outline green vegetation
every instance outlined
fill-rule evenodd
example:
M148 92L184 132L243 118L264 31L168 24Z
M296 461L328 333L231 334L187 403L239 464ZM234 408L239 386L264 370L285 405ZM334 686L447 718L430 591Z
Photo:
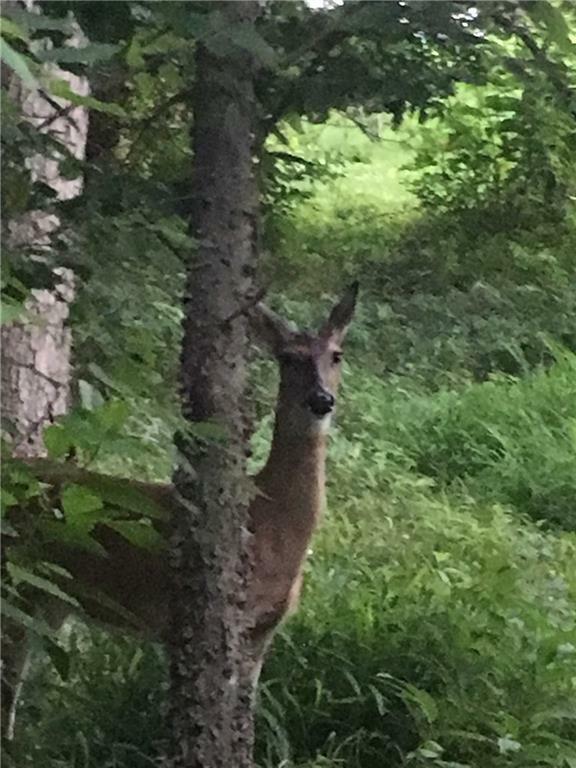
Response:
M274 290L269 302L300 323L313 323L343 283L360 278L362 298L347 344L345 379L329 460L329 509L310 556L302 605L277 637L264 670L259 704L258 765L305 768L576 768L576 190L574 113L543 72L532 72L506 36L484 85L461 85L449 99L439 98L423 124L412 114L394 128L388 115L346 107L309 123L290 116L267 144L265 274ZM61 456L72 444L104 470L158 479L169 473L180 315L177 304L182 277L182 255L190 245L178 212L151 203L160 188L177 197L185 114L160 123L159 145L141 129L142 146L117 192L118 212L108 210L109 187L91 189L89 218L70 213L86 246L84 285L73 319L77 350L79 406L62 427ZM23 699L15 756L18 768L146 768L162 750L166 673L160 649L76 625L68 626L59 641L70 650L67 679L38 661ZM254 365L254 399L261 424L254 443L256 465L265 457L275 375L269 362ZM130 64L131 110L148 119L163 76L177 89L172 70L145 78L136 59ZM575 80L574 46L555 17L562 56L538 26L553 55L553 69ZM519 76L502 64L513 51L525 66ZM128 124L122 140L130 146L135 129Z
M283 629L266 666L260 698L259 760L262 765L391 765L488 768L571 765L575 759L574 676L576 672L576 541L570 531L576 530L576 357L558 344L565 340L551 320L569 325L574 316L554 317L556 284L570 294L569 267L545 270L537 261L543 246L534 233L523 232L527 273L495 288L478 283L479 271L467 275L469 289L443 284L444 294L434 291L422 247L411 278L418 287L409 295L399 287L409 278L415 231L430 225L407 191L393 196L360 180L377 176L393 145L368 144L357 131L363 162L349 164L335 181L319 181L311 197L291 211L292 240L277 261L280 275L298 275L298 284L276 298L283 312L310 323L319 315L318 280L296 240L313 252L343 280L358 267L382 281L365 289L358 319L351 331L344 394L330 455L328 515L313 548L301 610ZM162 742L164 667L156 650L80 629L71 634L71 672L66 684L53 671L37 674L26 695L19 743L23 744L22 764L147 766ZM272 369L260 365L255 382L263 416L273 401ZM427 244L431 264L448 257L445 240ZM269 417L255 439L256 462L265 456ZM521 337L540 345L537 357L513 352ZM396 281L394 296L384 301L377 295L387 279ZM565 237L574 237L569 227L559 233L555 259L562 261ZM470 329L489 324L472 349ZM392 254L376 271L377 248ZM357 234L356 223L372 236L371 244ZM531 303L523 309L531 324L521 322L522 297ZM394 149L396 167L409 161ZM477 248L489 255L490 237ZM512 250L513 243L499 234L499 241ZM114 443L105 464L114 465ZM539 295L535 279L546 280ZM344 199L348 217L336 203ZM311 130L316 149L318 127Z

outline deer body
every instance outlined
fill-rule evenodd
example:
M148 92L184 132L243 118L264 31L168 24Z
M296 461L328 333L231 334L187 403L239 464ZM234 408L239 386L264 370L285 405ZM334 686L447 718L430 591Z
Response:
M254 565L247 609L253 617L255 638L267 635L284 616L296 607L301 581L300 577L310 540L324 507L325 459L325 435L318 436L281 449L273 440L269 461L254 480L257 493L249 510ZM170 568L166 551L145 549L134 546L119 533L105 526L99 526L94 538L106 551L106 555L55 545L45 556L69 572L80 589L76 595L87 617L103 625L146 635L159 641L165 641L169 632ZM152 500L169 515L174 499L172 486L125 481ZM59 626L73 608L66 603L54 599L45 612L51 624ZM68 479L97 486L102 479L97 473L82 472ZM50 480L49 464L39 461L32 465L40 478ZM164 522L158 525L160 534L167 534ZM93 591L94 598L86 597Z
M267 308L260 307L256 318L261 336L265 338L280 365L280 384L273 438L267 463L254 480L257 491L249 510L254 566L248 590L247 612L250 619L252 652L260 665L275 628L285 615L295 609L299 598L303 566L311 538L324 507L326 441L340 376L341 344L354 310L357 286L353 286L332 312L326 324L318 335L296 332ZM132 544L114 529L100 525L93 535L107 555L71 549L62 545L51 545L43 558L64 567L74 579L67 581L89 619L127 631L140 632L160 641L166 641L169 633L171 577L167 551L142 549ZM51 464L42 460L33 460L29 465L40 480L56 486L69 482L93 486L96 491L104 484L129 487L164 510L167 521L175 501L173 487L107 477L74 467ZM4 660L4 667L11 667L4 690L3 711L10 710L5 732L10 739L13 730L18 683L25 656ZM72 606L55 599L41 606L48 622L58 627L70 612ZM167 534L166 522L157 522L160 534Z

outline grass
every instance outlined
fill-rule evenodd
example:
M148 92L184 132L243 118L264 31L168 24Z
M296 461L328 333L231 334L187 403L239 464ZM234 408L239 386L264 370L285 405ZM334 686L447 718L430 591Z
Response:
M526 519L524 504L510 496L510 473L553 490L561 466L574 460L562 435L574 406L574 360L567 355L553 368L520 381L500 380L453 392L426 393L389 387L368 372L350 378L329 460L329 514L312 548L301 609L282 631L265 668L259 706L258 757L260 766L321 766L448 768L529 768L544 765L566 768L576 759L574 702L576 671L576 540L573 534L548 533ZM162 748L165 734L162 723L166 679L162 656L133 642L82 631L72 635L70 679L64 683L48 668L38 671L25 696L17 765L144 768ZM495 431L508 435L507 456L496 453L491 442ZM544 517L554 500L543 494L540 511Z
M283 245L272 266L276 284L285 287L274 305L289 316L312 325L348 277L364 276L364 293L348 343L349 357L335 435L330 450L328 515L314 543L301 608L279 634L264 670L258 713L258 765L288 768L574 768L576 764L576 479L576 361L568 351L574 334L570 237L545 243L488 235L478 240L454 226L443 232L437 222L418 222L414 200L405 188L401 169L410 152L392 143L405 135L384 133L391 140L375 145L348 123L335 120L328 126L311 126L290 148L308 159L342 156L344 176L308 186L309 196L284 218ZM78 627L69 635L71 670L65 682L48 666L37 665L23 700L16 754L18 768L143 768L155 765L165 737L162 718L166 689L165 661L157 649ZM264 364L256 373L255 396L260 418L270 410L272 371ZM254 441L256 464L264 458L270 423L267 417ZM153 474L156 451L128 459ZM150 432L155 448L167 440ZM107 461L115 464L114 446Z

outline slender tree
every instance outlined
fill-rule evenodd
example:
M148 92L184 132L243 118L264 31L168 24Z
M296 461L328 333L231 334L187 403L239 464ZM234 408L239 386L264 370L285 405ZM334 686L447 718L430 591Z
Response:
M172 553L174 568L173 635L171 654L171 765L180 767L251 766L253 739L251 705L254 668L248 653L248 618L243 610L250 571L247 520L249 493L245 472L247 428L246 401L247 308L253 298L257 248L257 187L252 154L256 108L253 84L254 62L246 49L233 44L237 30L249 34L259 9L256 2L228 2L220 5L228 23L217 46L198 45L196 60L197 74L194 108L193 147L194 151L192 228L198 244L197 255L188 267L181 369L183 417L188 426L179 437L180 461L174 482L181 501L173 520Z

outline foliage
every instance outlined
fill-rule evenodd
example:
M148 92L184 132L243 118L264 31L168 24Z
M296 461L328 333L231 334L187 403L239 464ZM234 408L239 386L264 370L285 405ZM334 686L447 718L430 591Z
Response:
M544 533L498 503L495 483L465 483L451 496L434 489L432 481L410 469L409 450L423 413L444 407L445 392L425 397L389 392L387 397L374 398L377 380L356 375L348 381L348 397L338 435L331 452L329 516L313 548L301 610L279 637L266 668L260 699L259 764L338 764L418 766L562 766L574 758L573 689L576 636L573 610L576 551L571 537ZM29 687L23 710L20 765L33 764L40 754L47 761L65 760L65 764L145 766L161 746L164 667L160 657L126 641L113 642L102 634L72 634L70 681L59 682L48 669ZM555 403L545 381L517 385L516 399L532 406L538 387L548 409ZM478 401L466 392L462 397L471 423L478 410ZM469 444L454 439L451 455L465 462ZM527 431L524 444L542 450L539 432ZM501 403L500 414L513 417ZM403 446L398 436L409 431Z
M347 3L331 12L298 3L268 3L255 36L222 29L215 4L43 2L41 15L21 13L2 25L9 65L29 85L89 106L92 120L86 164L63 158L70 174L84 173L87 187L79 200L62 203L28 177L26 158L63 149L23 121L3 91L4 219L38 208L57 212L66 227L47 262L7 251L6 294L18 313L29 289L47 282L51 263L72 265L81 285L72 320L75 343L75 409L46 433L53 459L74 455L80 463L123 475L163 479L169 474L172 434L177 426L175 396L183 272L196 250L187 233L190 108L194 44L247 47L258 56L265 224L265 276L277 292L266 299L285 314L312 326L342 284L360 276L363 296L347 345L351 360L330 459L330 511L310 559L302 608L277 639L261 689L258 755L261 765L457 768L566 768L575 765L575 630L574 465L576 315L573 98L574 50L565 3L482 4L472 13L458 3ZM71 600L64 573L55 573L44 555L14 544L19 508L36 507L40 529L64 512L65 528L87 545L93 525L129 522L140 503L79 482L51 495L20 467L8 466L4 491L10 547L7 612L38 635L59 669L38 667L25 693L14 757L16 765L148 767L162 750L165 668L159 650L75 625L57 637L29 612L28 596L40 590L44 599ZM254 440L255 464L265 458L275 375L269 362L254 365L253 398L261 426ZM46 58L90 77L93 95L84 102L42 76ZM79 52L63 45L71 9L92 42Z
M499 375L482 384L476 384L459 390L444 388L432 395L418 390L413 381L399 379L394 383L384 383L372 374L365 376L360 390L349 394L344 417L344 430L350 434L350 443L365 432L371 435L370 461L375 476L402 469L408 470L422 480L426 478L440 492L461 494L514 508L519 516L528 515L535 519L576 531L573 501L575 495L576 459L574 427L576 423L576 359L574 355L558 352L559 361L548 371L542 369L519 380ZM386 409L376 417L373 402L387 402Z

